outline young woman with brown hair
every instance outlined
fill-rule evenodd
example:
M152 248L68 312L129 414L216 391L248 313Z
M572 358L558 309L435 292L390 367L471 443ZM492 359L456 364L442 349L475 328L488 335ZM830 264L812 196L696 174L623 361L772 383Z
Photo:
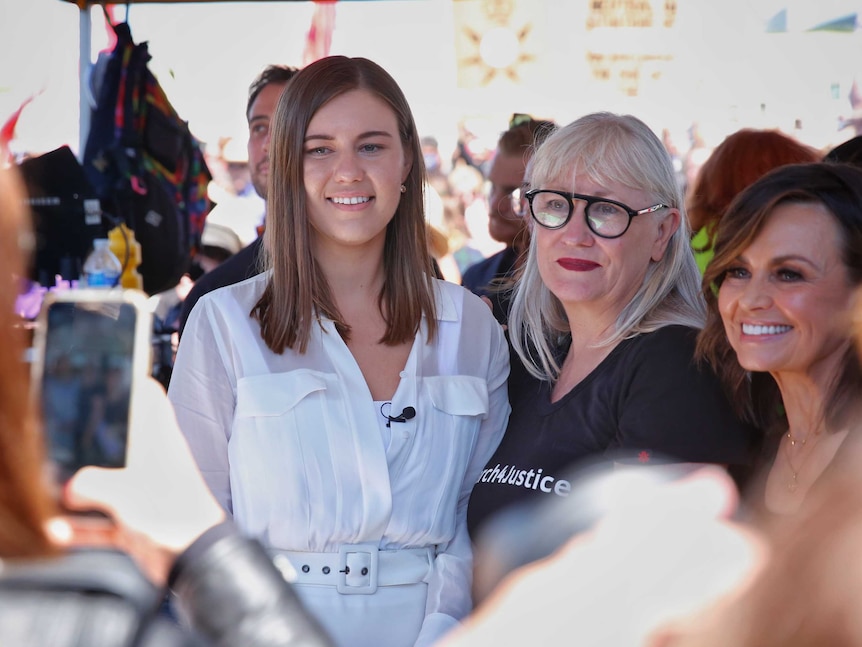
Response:
M466 528L466 505L474 482L502 436L509 410L506 388L509 358L503 333L484 302L463 287L433 278L427 245L422 193L425 174L418 134L407 102L393 78L371 60L336 56L319 60L299 72L279 102L272 124L266 241L269 270L262 275L206 295L193 309L180 345L169 392L183 430L212 491L246 533L262 540L277 558L292 565L301 597L341 645L382 647L430 644L470 610L471 550Z

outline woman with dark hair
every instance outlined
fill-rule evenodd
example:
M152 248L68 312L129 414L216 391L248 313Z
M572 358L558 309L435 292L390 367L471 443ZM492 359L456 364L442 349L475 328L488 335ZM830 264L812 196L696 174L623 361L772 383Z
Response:
M699 170L695 181L687 192L686 199L687 214L691 225L692 245L699 268L703 272L713 254L713 243L717 226L732 201L742 190L772 169L788 164L820 161L817 151L789 136L775 130L742 129L729 135L715 148Z
M714 257L704 276L703 291L708 303L708 321L698 340L698 352L720 375L738 411L763 431L757 483L764 489L753 499L774 513L793 513L827 468L847 436L857 425L862 389L862 371L851 342L851 309L855 289L862 284L862 170L843 164L817 163L786 166L773 171L742 192L718 226Z
M422 194L425 172L418 133L405 97L392 77L370 60L336 56L319 60L299 72L279 102L272 122L266 239L267 272L207 295L193 308L180 345L169 393L183 430L212 492L245 532L260 539L294 573L301 598L341 645L378 647L430 644L469 611L472 556L466 529L466 505L474 482L501 438L509 412L506 390L508 354L503 333L484 303L462 287L433 278L427 246Z

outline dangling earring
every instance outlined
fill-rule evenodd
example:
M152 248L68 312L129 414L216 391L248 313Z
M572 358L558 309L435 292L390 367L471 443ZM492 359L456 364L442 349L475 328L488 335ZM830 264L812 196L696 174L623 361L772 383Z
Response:
M401 184L400 187L400 191L402 194L406 193L407 188L406 187L404 184Z

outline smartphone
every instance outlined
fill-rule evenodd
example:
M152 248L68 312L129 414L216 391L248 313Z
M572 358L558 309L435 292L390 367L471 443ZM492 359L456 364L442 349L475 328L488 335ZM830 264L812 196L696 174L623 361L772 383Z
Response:
M146 294L137 290L117 288L70 290L46 293L38 318L34 336L32 367L34 394L40 407L47 445L47 453L58 481L63 482L83 466L120 467L125 465L129 428L132 411L132 393L136 382L152 375L152 309Z

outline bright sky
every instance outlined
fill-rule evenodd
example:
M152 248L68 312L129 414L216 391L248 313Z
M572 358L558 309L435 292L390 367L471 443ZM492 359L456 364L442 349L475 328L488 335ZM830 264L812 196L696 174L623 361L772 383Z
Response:
M519 67L516 82L501 74L484 89L457 88L458 60L454 42L465 26L454 7L481 6L476 2L441 0L338 1L331 53L370 57L388 69L399 82L412 105L422 134L435 134L444 146L456 137L458 120L468 119L494 139L514 111L565 122L593 109L636 113L657 131L668 127L679 140L694 120L716 139L741 126L793 128L798 119L804 128L796 133L818 147L841 142L853 133L837 131L838 117L850 113L847 95L854 77L862 83L862 30L848 34L802 33L823 20L862 10L862 0L677 0L678 16L672 29L583 30L589 0L513 0L512 26L530 23L530 33L518 42L534 61ZM313 2L218 2L209 4L131 5L129 19L135 41L149 41L152 67L177 110L199 138L211 142L222 136L245 137L244 108L248 82L269 62L300 65L305 38L314 9ZM47 151L66 143L77 149L78 113L78 8L60 0L0 0L0 120L4 120L27 96L37 95L22 115L14 150ZM643 67L638 97L624 96L616 83L596 84L586 63L585 51L613 54L667 56L672 62ZM764 23L783 7L788 7L788 34L765 34ZM99 10L93 12L93 45L96 52L106 43ZM656 12L665 1L651 0ZM119 5L117 15L124 18L126 9Z

